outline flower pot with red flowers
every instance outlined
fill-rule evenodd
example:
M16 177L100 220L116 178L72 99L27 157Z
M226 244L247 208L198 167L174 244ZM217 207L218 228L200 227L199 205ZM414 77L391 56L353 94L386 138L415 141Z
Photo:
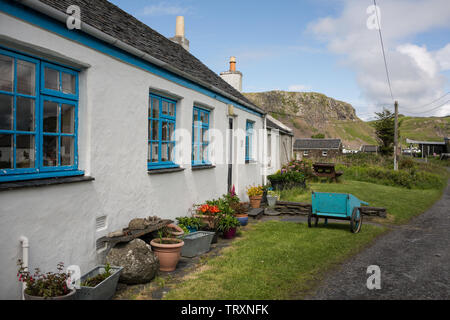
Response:
M168 232L166 228L164 228L158 231L159 237L151 240L150 244L155 255L159 258L160 266L160 271L166 272L170 272L175 270L181 256L181 250L184 245L184 241L180 239L174 237Z
M202 223L206 225L211 229L215 229L215 226L218 214L221 212L218 207L218 206L213 205L205 204L200 206L196 209L196 213L198 213L193 217L200 219Z
M70 274L62 272L64 268L64 264L60 262L57 266L58 273L49 272L43 275L38 268L35 269L35 273L33 275L23 266L23 262L19 259L18 264L19 268L17 276L18 276L20 282L26 283L26 287L24 291L24 296L25 300L74 300L77 290L69 288L70 280Z
M237 229L241 224L239 220L235 217L231 215L223 215L217 222L217 229L218 231L223 233L223 237L226 239L232 239L235 237Z
M264 191L262 186L252 186L247 189L247 194L250 200L250 204L252 208L260 208L261 203L263 196Z

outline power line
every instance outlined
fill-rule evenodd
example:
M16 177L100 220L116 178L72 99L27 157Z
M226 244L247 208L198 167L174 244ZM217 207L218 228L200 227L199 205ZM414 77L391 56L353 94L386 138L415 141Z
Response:
M412 112L408 112L408 113L416 115L420 115L426 113L434 111L446 105L450 102L450 99L448 100L442 104L432 109L425 111L417 113Z
M394 102L394 100L389 73L387 62L386 58L384 44L381 29L381 27L378 14L378 7L376 3L376 0L374 0L375 11L377 19L378 27L379 34L380 38L384 61L387 78L390 92L391 97Z
M425 107L430 105L440 100L446 96L450 94L450 91L444 94L444 95L433 101L429 103L419 107L418 106L414 107L409 108L411 109L417 109Z

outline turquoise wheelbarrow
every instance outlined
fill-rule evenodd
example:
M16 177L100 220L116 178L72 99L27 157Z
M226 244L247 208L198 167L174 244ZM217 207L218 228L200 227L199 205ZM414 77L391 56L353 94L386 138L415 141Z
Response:
M357 233L361 230L362 220L361 206L369 204L357 198L351 194L331 193L312 192L312 209L309 214L308 219L308 225L311 229L313 225L313 220L315 220L314 225L317 227L320 218L325 218L325 224L327 224L328 219L349 220L352 233Z

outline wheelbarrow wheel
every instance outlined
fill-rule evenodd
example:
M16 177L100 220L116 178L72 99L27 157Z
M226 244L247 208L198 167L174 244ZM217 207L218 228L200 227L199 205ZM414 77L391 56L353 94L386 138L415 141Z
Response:
M361 229L363 217L359 208L354 208L351 219L351 229L352 233L359 233Z

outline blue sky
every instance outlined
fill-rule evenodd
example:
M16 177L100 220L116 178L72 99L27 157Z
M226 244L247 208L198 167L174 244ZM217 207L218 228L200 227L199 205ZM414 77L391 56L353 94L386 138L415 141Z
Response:
M244 75L243 88L245 93L274 90L309 91L320 92L337 99L352 103L363 118L368 118L383 106L392 104L386 79L377 30L369 30L365 24L370 15L366 13L366 8L373 4L373 0L284 0L280 1L232 0L225 1L207 0L136 0L132 1L111 0L117 5L166 37L173 37L175 30L176 15L185 15L186 35L190 42L190 51L216 73L227 70L230 56L237 56L237 67ZM418 107L440 97L450 90L450 3L446 0L379 0L382 31L384 36L394 95L399 101L403 113L425 111ZM450 103L434 111L450 115ZM425 109L440 105L435 104Z

